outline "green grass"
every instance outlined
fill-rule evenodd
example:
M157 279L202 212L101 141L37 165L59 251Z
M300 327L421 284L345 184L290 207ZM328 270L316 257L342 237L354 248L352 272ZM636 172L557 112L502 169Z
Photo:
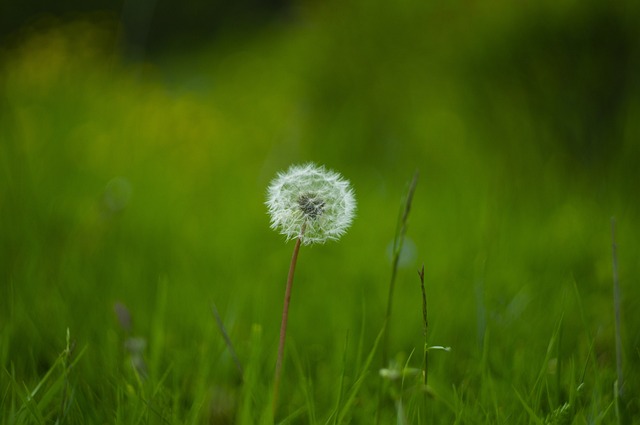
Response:
M630 80L613 118L596 123L582 117L590 102L553 101L550 91L568 87L560 96L589 100L589 81L607 82L605 69L593 65L580 75L586 87L564 78L558 51L536 48L537 35L580 34L603 13L588 6L561 7L544 2L534 10L519 11L506 4L460 12L451 7L405 3L387 11L355 2L349 5L304 10L291 22L153 58L142 64L124 63L118 52L115 32L110 22L79 21L26 32L0 51L0 423L114 423L273 424L271 398L281 309L291 245L270 229L264 204L266 187L274 174L295 162L315 161L338 171L352 182L358 202L357 219L340 242L300 249L292 300L278 424L423 424L609 424L640 423L640 319L635 312L638 302L640 211L637 193L640 129L636 119L640 106L638 87ZM390 325L383 335L398 213L415 169L420 171L397 271ZM621 295L623 395L616 404L616 363L610 218L615 215ZM423 386L423 306L418 269L423 265L428 309L428 344L451 347L451 352L429 351L428 388ZM634 5L607 14L625 30L632 50L637 49ZM241 366L242 375L211 311L214 302ZM574 147L588 129L597 130L603 146ZM114 309L117 302L127 307L132 321L123 327ZM570 49L588 67L591 50ZM398 379L382 379L382 367L398 372ZM382 364L382 345L388 345L388 364Z

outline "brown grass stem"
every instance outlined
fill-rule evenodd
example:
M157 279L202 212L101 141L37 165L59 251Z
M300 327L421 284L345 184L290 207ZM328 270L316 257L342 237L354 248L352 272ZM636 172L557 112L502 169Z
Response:
M422 296L423 329L424 342L423 361L423 383L426 387L428 383L428 327L427 304L426 291L424 281L424 263L418 273L420 280Z

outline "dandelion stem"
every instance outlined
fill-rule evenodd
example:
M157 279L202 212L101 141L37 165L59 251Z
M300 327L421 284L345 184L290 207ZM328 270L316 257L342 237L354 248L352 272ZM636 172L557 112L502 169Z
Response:
M304 231L306 226L304 224L296 242L293 253L290 265L285 292L285 294L280 332L278 352L275 373L273 404L273 411L275 416L277 408L280 384L282 372L282 366L284 355L284 351L289 307L294 274L298 255Z

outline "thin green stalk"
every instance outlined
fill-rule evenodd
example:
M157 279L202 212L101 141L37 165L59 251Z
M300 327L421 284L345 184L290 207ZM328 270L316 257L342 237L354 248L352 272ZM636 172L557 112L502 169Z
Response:
M344 386L344 380L346 373L347 354L348 344L348 340L349 336L348 333L345 340L345 344L343 354L343 358L342 371L340 379L339 389L334 418L334 425L339 425L340 415L339 416L343 396Z
M408 190L401 215L399 216L394 237L392 267L384 325L381 332L382 342L382 368L388 367L389 349L389 333L393 302L393 298L399 262L407 227L407 222L419 174L416 169ZM375 423L379 424L380 420L382 401L382 386L380 386L378 392L378 407L376 411L376 416Z
M299 251L302 240L302 235L304 232L304 225L296 242L293 253L290 265L285 292L281 327L280 332L278 352L275 373L273 404L274 417L277 410L280 382L281 382L282 368L286 335L286 332L293 279Z
M392 270L389 288L386 313L385 318L385 328L383 340L382 353L383 367L388 367L389 337L389 332L395 286L399 262L407 227L407 222L419 174L416 169L408 190L404 207L402 214L399 218L394 239L393 251Z

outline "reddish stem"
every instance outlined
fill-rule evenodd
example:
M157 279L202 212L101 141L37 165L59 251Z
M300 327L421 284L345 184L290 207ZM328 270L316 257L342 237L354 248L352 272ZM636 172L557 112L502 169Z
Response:
M286 286L282 318L278 351L275 374L273 405L274 417L277 408L279 389L282 372L282 366L284 355L284 351L289 307L293 280L295 268L297 261L298 254L302 239L302 231L300 236L297 240L294 249L290 265Z

